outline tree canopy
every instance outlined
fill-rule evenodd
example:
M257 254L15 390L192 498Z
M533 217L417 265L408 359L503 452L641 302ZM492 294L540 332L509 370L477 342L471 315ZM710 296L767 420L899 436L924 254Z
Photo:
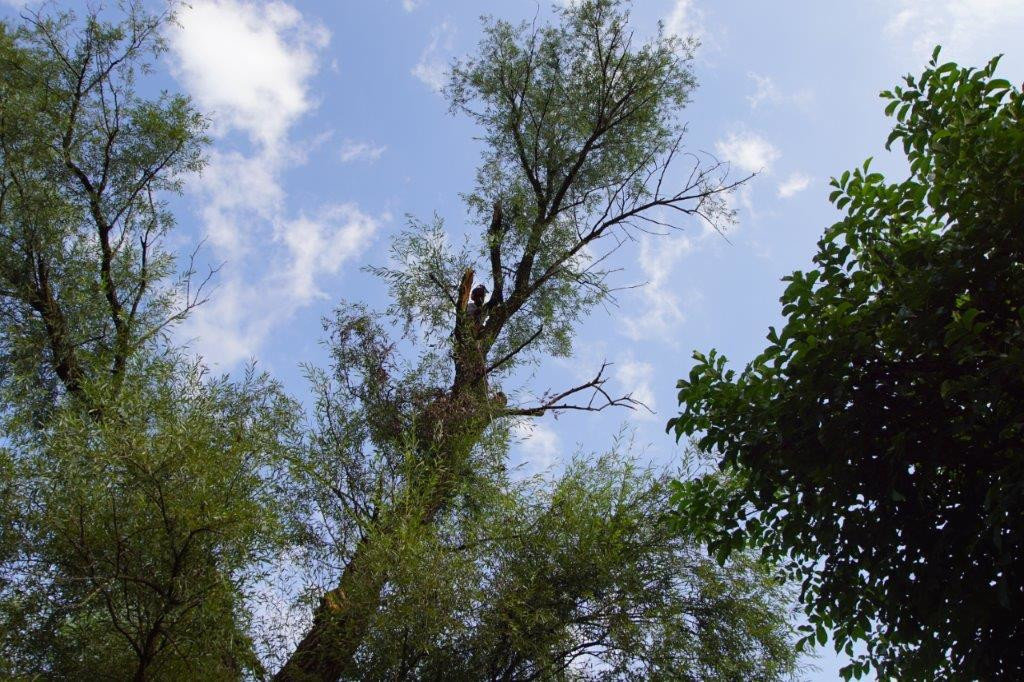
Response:
M734 187L721 164L696 154L683 154L680 111L695 84L690 67L692 44L660 33L650 41L637 40L628 26L627 2L592 0L557 9L557 23L516 25L487 18L477 56L455 64L447 92L453 111L466 114L482 128L486 145L475 187L465 197L480 233L463 249L453 248L441 220L415 221L393 241L391 265L371 269L389 285L394 303L382 316L357 305L343 305L328 325L333 367L310 372L318 399L310 456L293 470L297 499L310 502L299 514L311 563L323 566L312 623L276 675L278 680L355 678L370 648L407 561L393 561L405 538L438 534L453 521L464 536L491 496L507 494L505 463L509 429L518 420L571 410L591 412L638 405L629 395L615 396L606 389L605 365L577 387L547 390L537 402L518 403L501 389L514 368L540 355L569 355L575 324L610 293L604 260L642 227L675 225L658 216L701 216L720 226L731 218L723 197ZM552 563L550 574L528 572L518 558L474 570L510 572L495 577L512 583L480 597L499 600L516 594L524 614L501 615L502 604L482 604L482 615L495 608L508 628L501 643L533 631L533 648L520 653L489 643L496 657L480 669L482 652L460 651L457 646L475 646L472 639L448 642L473 677L521 679L562 674L570 656L598 657L621 636L612 628L578 651L580 626L570 615L593 598L575 577L550 613L529 607L565 567ZM771 678L788 675L794 662L770 656L751 659L726 646L716 666L758 659L761 674ZM679 604L648 621L644 636L651 646L683 646L684 639L669 638L669 615ZM645 662L646 649L636 648L628 658L609 656L612 664L656 670L665 663ZM492 290L485 301L468 303L478 271L488 273ZM691 571L682 581L696 591L694 605L712 597L708 584ZM404 329L413 357L405 356L393 327ZM615 586L644 603L647 598L620 582ZM735 611L731 628L753 614ZM409 674L405 661L388 675ZM763 631L784 639L784 630L771 627ZM559 536L568 541L582 529L574 528ZM680 183L675 165L688 166ZM491 551L503 552L501 543L490 543ZM471 618L464 610L446 617ZM712 674L693 667L691 676Z
M923 73L882 94L895 124L887 143L905 152L911 175L901 182L888 182L867 163L833 180L830 200L847 214L820 239L812 270L791 274L781 300L785 326L770 330L766 349L737 374L716 351L695 354L696 364L678 386L682 413L668 424L678 437L693 436L700 448L718 458L721 473L676 485L677 522L706 540L721 559L746 546L759 547L768 558L787 561L789 574L800 581L810 624L807 638L824 642L830 629L838 650L863 640L868 652L844 670L850 676L874 667L882 677L901 679L1017 679L1024 673L1021 639L1024 634L1024 495L1024 363L1024 183L1024 95L1007 81L996 77L997 58L979 70L938 62L938 48Z
M454 68L449 101L484 129L487 146L476 185L465 198L480 230L465 250L452 249L442 220L412 222L394 242L390 265L374 269L392 289L394 306L380 313L344 302L325 323L330 364L307 369L312 395L309 419L270 377L251 368L236 378L214 376L167 332L206 299L205 279L164 244L173 224L167 198L203 167L206 120L183 95L141 96L137 83L163 49L162 31L172 16L148 14L142 2L124 3L120 20L27 13L20 26L0 24L0 421L0 676L18 679L503 679L786 679L796 670L789 593L760 562L745 554L720 567L668 522L668 476L639 467L618 444L604 455L574 459L559 478L516 480L506 466L511 427L547 413L637 406L606 389L605 365L588 381L525 402L501 389L516 367L541 357L571 353L574 325L610 292L603 261L642 226L665 224L660 213L703 216L719 226L731 218L722 198L734 185L714 160L683 152L680 110L692 92L691 43L659 34L647 42L633 39L624 1L589 0L561 8L553 25L522 25L488 19L478 56ZM296 589L298 621L279 628L272 608ZM488 272L493 290L483 303L468 300L478 272ZM680 183L673 163L688 160Z
M162 49L160 33L168 18L129 2L120 21L31 14L16 28L0 22L0 422L5 432L0 445L0 528L0 675L12 678L101 679L226 679L261 673L248 631L248 609L242 597L255 580L260 560L279 545L281 526L271 474L289 439L296 407L267 376L251 372L238 381L215 378L171 344L165 332L204 299L203 287L190 264L180 269L162 241L174 223L165 205L167 194L181 190L182 175L201 168L205 120L180 94L141 98L135 80Z

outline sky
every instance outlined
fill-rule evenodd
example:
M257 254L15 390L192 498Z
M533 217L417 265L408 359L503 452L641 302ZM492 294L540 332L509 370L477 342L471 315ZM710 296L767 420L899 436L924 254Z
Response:
M186 254L201 242L200 262L220 265L211 299L178 332L179 338L222 372L236 372L250 360L274 374L298 398L309 398L301 363L326 364L321 320L342 300L385 306L388 292L361 267L386 263L389 237L404 227L408 218L442 217L454 238L472 228L459 194L470 190L480 154L479 130L464 116L452 116L440 92L451 59L471 53L480 37L480 13L513 20L550 17L551 6L531 0L331 0L191 0L146 86L186 91L211 118L213 140L205 173L188 179L184 195L171 201L179 224L172 247ZM693 65L699 85L683 116L688 122L687 146L730 162L735 176L757 173L732 199L739 219L725 238L692 221L669 235L643 238L623 251L617 285L645 285L619 293L616 306L598 310L581 326L574 358L549 360L516 380L512 396L521 400L589 379L604 360L609 361L613 387L645 402L652 410L544 417L521 429L511 457L524 473L554 471L575 452L600 452L623 427L632 432L637 456L658 466L678 466L683 450L663 428L676 411L675 381L689 371L692 351L719 348L738 369L761 350L768 325L779 324L780 277L810 265L817 239L840 215L826 201L828 180L874 156L873 166L895 180L906 175L903 159L883 149L890 124L878 94L909 72L921 72L935 44L943 44L943 58L977 66L1004 52L999 73L1017 84L1024 80L1024 0L864 0L857 2L786 1L637 0L632 24L639 36L653 36L660 20L668 32L699 37L702 44ZM844 661L825 650L808 679L833 680ZM0 0L0 11L15 18L24 2ZM78 8L81 3L58 0L55 5Z

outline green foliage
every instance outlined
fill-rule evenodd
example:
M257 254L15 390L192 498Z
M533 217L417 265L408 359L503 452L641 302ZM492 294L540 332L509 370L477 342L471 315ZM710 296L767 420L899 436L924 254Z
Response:
M434 527L411 523L387 545L378 544L379 561L390 563L391 580L367 638L357 654L359 678L464 679L603 679L786 680L796 666L786 592L761 565L744 555L722 568L668 525L664 512L668 501L667 478L638 468L632 461L613 451L599 457L576 457L560 477L552 481L534 479L503 485L486 495L474 513L452 515Z
M130 2L124 20L116 24L103 23L93 13L78 21L73 15L32 15L18 27L0 24L0 314L5 329L0 339L0 388L27 418L38 418L57 392L77 392L79 384L104 371L121 378L130 355L150 344L201 300L201 292L189 287L191 267L175 282L173 258L160 244L173 222L163 200L164 193L180 191L182 174L199 170L206 122L183 96L164 94L150 101L135 94L135 78L163 48L159 34L167 16L151 16Z
M0 423L5 428L0 451L0 672L4 678L103 679L238 679L262 674L249 637L247 604L262 561L281 544L280 497L275 478L292 438L296 407L269 378L250 372L238 382L212 378L170 345L164 332L202 301L202 284L193 283L191 266L176 277L174 259L160 244L173 223L164 203L166 195L180 190L183 174L200 170L205 121L182 96L139 97L134 80L163 49L160 36L168 17L151 15L130 1L120 23L105 23L93 12L82 18L29 14L18 28L0 24Z
M665 208L670 215L702 215L718 226L732 219L720 195L729 190L718 165L702 169L696 156L690 183L679 191L670 191L666 173L680 149L684 128L679 116L696 84L690 65L696 43L661 34L646 43L637 40L629 27L629 3L621 0L590 0L559 9L559 21L550 25L520 24L484 17L484 35L474 56L455 63L446 93L453 113L465 114L481 128L485 148L473 191L462 195L481 234L463 245L452 244L439 217L431 221L410 220L409 228L392 243L393 264L372 270L383 277L392 290L393 314L441 346L451 335L455 311L453 295L467 267L490 276L495 333L486 343L496 358L513 352L502 373L531 358L571 355L574 328L592 309L612 295L605 259L639 226L666 230L673 222L649 217L652 208Z
M256 578L256 563L278 544L281 530L275 514L279 490L266 475L284 454L281 437L288 432L295 407L267 377L249 373L240 383L208 379L199 368L174 355L146 369L144 383L128 380L119 391L116 405L101 422L72 403L57 411L44 433L18 445L17 476L22 490L20 555L3 573L12 579L1 649L29 670L62 678L124 678L143 668L147 679L224 679L259 670L245 628L248 617L242 598ZM89 386L90 395L110 386Z
M1024 627L1024 525L1024 463L1020 406L1024 397L1024 184L1024 95L995 74L997 58L980 71L938 61L938 49L923 74L881 94L896 122L887 144L901 146L910 164L910 178L892 185L866 163L834 180L830 198L847 216L824 233L811 272L793 272L781 300L785 326L769 332L767 348L738 375L717 352L695 355L697 363L679 384L682 414L668 424L678 436L693 435L704 451L718 454L725 477L710 476L676 486L678 523L697 531L721 559L746 546L760 547L768 558L788 561L790 575L801 580L809 621L805 642L824 642L829 629L839 651L865 640L869 651L843 672L858 677L872 666L886 679L1019 679L1024 672L1020 641Z

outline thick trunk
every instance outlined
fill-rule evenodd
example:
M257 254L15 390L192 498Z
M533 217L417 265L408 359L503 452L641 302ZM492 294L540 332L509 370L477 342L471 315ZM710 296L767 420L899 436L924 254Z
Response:
M312 626L285 664L273 679L277 682L335 682L344 675L351 676L354 656L368 629L371 619L379 604L381 591L386 579L382 572L368 570L368 540L364 540L358 547L345 569L337 587L325 594L316 610Z
M359 677L355 666L355 654L365 638L380 604L381 593L388 579L386 571L372 556L374 543L389 544L389 535L401 532L403 522L385 512L367 531L344 570L337 586L325 594L315 612L312 626L285 664L273 679L277 682L335 682L340 679ZM417 517L406 521L418 524L431 524L455 496L466 473L466 460L493 417L487 397L486 381L479 381L473 386L453 389L453 394L439 398L421 412L416 437L420 457L434 463L419 480L410 481L409 498L419 501Z

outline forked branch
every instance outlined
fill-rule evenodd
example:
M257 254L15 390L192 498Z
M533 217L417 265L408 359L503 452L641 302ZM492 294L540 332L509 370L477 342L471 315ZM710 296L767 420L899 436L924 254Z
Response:
M556 394L543 396L540 405L507 409L504 414L508 416L542 416L548 412L577 411L599 412L610 407L624 407L631 410L641 408L653 413L648 406L632 397L631 393L618 397L613 397L604 387L608 379L604 373L611 363L604 361L595 377L589 381ZM575 396L589 393L589 398L585 404L567 401Z

